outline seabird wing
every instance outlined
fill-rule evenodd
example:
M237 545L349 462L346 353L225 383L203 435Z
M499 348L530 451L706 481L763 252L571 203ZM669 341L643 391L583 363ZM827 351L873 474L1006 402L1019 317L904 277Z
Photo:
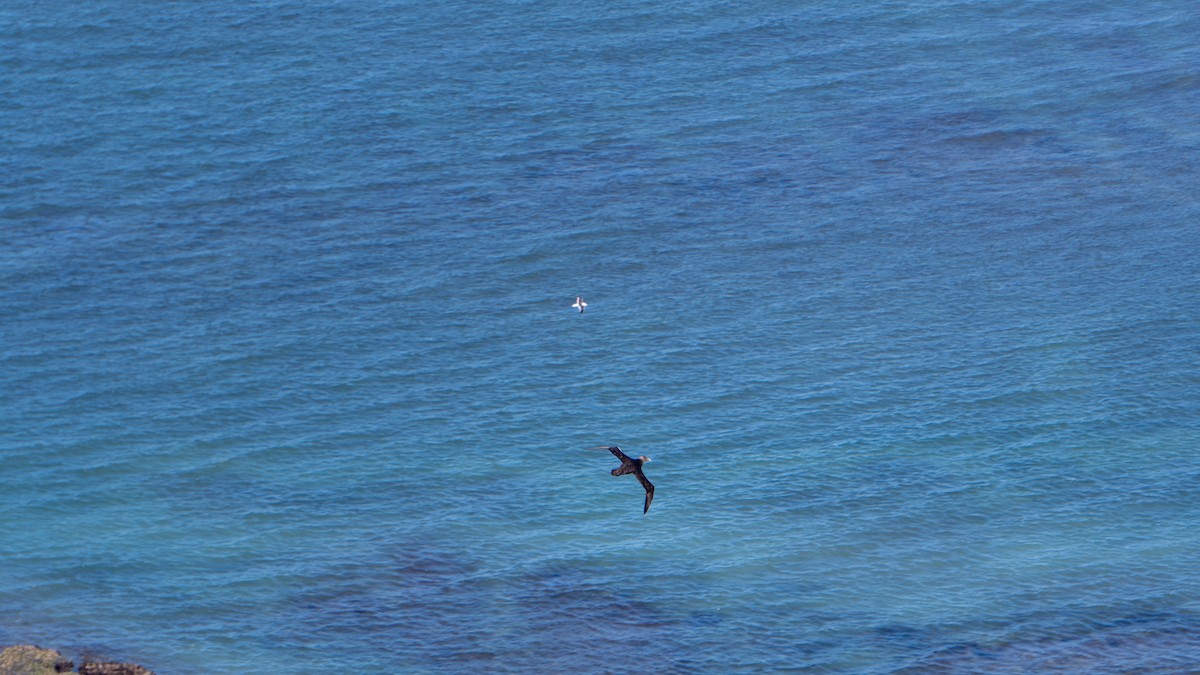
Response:
M654 496L654 485L647 479L642 471L638 470L636 473L636 477L644 488L646 492L643 514L647 513Z
M627 463L631 463L633 461L629 457L622 452L618 446L609 446L607 449L622 462L623 466Z

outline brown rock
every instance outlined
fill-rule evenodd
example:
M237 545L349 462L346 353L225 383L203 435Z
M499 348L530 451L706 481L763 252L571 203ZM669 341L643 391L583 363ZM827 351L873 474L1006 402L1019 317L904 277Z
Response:
M45 649L30 645L17 645L0 650L0 675L52 675L56 673L71 672L75 664L55 650Z
M108 662L84 662L79 668L80 675L154 675L153 672L139 665L130 663Z

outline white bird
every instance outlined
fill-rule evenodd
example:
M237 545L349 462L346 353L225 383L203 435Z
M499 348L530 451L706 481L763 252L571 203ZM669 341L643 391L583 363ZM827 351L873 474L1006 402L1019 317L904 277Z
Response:
M572 307L578 309L579 313L583 313L585 308L589 303L584 302L582 298L577 296L576 300Z

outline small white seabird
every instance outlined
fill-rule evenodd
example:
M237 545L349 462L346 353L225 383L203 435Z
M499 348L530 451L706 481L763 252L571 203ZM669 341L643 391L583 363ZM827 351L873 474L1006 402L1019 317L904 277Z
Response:
M579 313L583 313L585 307L589 304L584 302L582 298L577 296L576 300L572 307L578 309Z

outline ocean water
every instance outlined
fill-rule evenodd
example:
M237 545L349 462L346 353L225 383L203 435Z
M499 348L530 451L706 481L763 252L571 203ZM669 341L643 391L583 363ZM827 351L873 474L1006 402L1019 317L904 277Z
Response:
M763 673L1183 672L1200 670L1200 322L1200 14L1185 0L1093 2L558 2L420 3L401 0L57 3L11 0L0 7L0 621L0 644L27 642L148 665L161 674L539 672ZM647 455L657 498L645 517L636 480L607 474L617 464L600 443Z

